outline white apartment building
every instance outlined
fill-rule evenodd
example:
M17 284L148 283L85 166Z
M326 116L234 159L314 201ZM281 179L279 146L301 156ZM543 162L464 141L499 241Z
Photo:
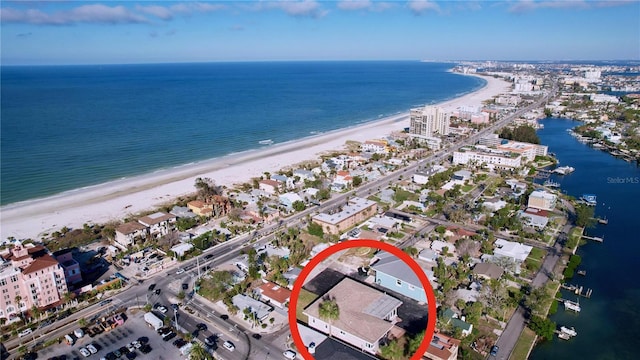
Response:
M505 143L497 145L496 149L520 154L524 158L528 161L534 161L536 156L546 156L548 152L548 146L514 141L509 141Z
M426 107L410 109L410 129L409 133L413 135L418 135L424 137L433 137L436 135L445 135L449 134L450 115L441 107L431 106L424 106Z
M453 164L467 164L471 163L477 165L485 165L491 169L510 169L520 167L522 164L522 157L518 154L504 151L485 149L477 147L476 150L469 150L455 151L453 154Z

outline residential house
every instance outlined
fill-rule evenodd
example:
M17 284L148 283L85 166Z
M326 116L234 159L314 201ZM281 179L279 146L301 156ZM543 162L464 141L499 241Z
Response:
M521 244L516 242L512 242L501 239L497 239L494 244L495 245L494 252L494 256L500 256L507 257L513 259L516 263L521 263L525 261L532 249L532 246Z
M426 303L427 299L425 290L416 273L401 259L390 253L381 251L374 257L378 260L370 267L375 271L375 283L383 287L403 295L422 303ZM422 269L431 282L434 280L433 273Z
M170 211L169 213L177 217L178 218L194 218L198 216L194 213L187 207L174 206Z
M456 360L458 356L458 352L461 341L457 339L450 337L438 332L435 332L427 350L422 359L425 360Z
M295 187L295 180L292 176L291 178L284 175L278 174L273 174L275 175L271 175L271 180L277 181L279 184L279 188L284 190L285 189L294 189Z
M537 229L543 229L548 224L549 220L547 211L534 208L528 208L524 211L519 212L519 217L523 220L525 224Z
M284 206L288 211L292 211L293 209L293 204L298 201L304 203L304 200L297 194L292 192L288 192L279 196L279 201L280 205Z
M528 201L528 207L537 209L550 211L554 209L556 205L557 200L557 196L551 193L544 190L534 190L530 195Z
M348 278L344 278L326 293L308 306L303 312L308 318L308 326L334 337L351 345L360 350L374 355L378 353L381 343L386 340L388 335L393 328L397 317L397 309L403 302L368 286ZM331 298L335 300L340 310L339 318L330 322L321 317L319 311L320 304L326 298Z
M361 151L371 153L383 154L383 155L388 153L389 151L388 142L385 140L368 140L361 144Z
M241 314L245 309L249 309L249 311L252 315L256 319L260 321L265 321L269 315L273 311L273 307L270 306L252 298L243 294L238 294L232 297L232 302L240 311Z
M504 272L504 269L497 265L492 263L486 262L482 262L484 263L479 263L475 265L472 271L476 278L480 278L488 280L492 279L496 280L500 279Z
M174 245L170 250L174 252L179 258L183 257L187 252L191 251L194 247L191 243L179 243L181 244Z
M333 184L341 184L346 188L350 187L352 184L353 178L349 172L350 171L346 171L342 170L341 171L337 171L335 176L333 180Z
M368 227L375 231L384 235L390 232L396 232L399 228L399 221L388 217L382 217L377 216L370 218L367 222Z
M377 203L373 201L363 198L355 197L348 200L348 203L337 211L332 213L324 213L313 216L312 221L322 226L324 232L331 234L338 235L346 230L367 219L375 214L377 210Z
M135 221L122 224L116 227L115 239L115 245L124 250L127 251L130 246L135 246L137 243L146 241L147 235L147 226Z
M162 212L157 212L138 219L138 222L148 228L148 232L151 238L159 238L167 235L173 229L176 222L176 216Z
M441 321L446 324L451 324L455 328L460 329L463 337L467 336L471 333L473 329L473 325L465 321L464 317L460 318L454 311L448 308L441 312Z
M274 283L269 281L262 285L256 289L260 295L263 301L267 302L278 307L282 309L287 305L290 299L291 291L278 285Z
M64 274L68 285L76 284L82 281L82 276L80 267L78 262L73 257L73 249L63 249L53 253L54 258L58 261L64 270Z
M204 201L198 200L194 200L187 203L187 206L192 212L198 216L209 217L213 216L213 206L210 204L205 203Z
M283 274L284 278L287 279L289 285L288 286L289 289L292 289L294 284L296 280L299 276L302 270L300 268L296 267L290 269Z
M435 265L437 262L438 254L434 251L430 249L422 249L418 254L418 259Z
M48 309L61 304L64 300L64 295L68 292L67 281L65 277L65 270L57 259L51 256L43 246L24 245L16 242L13 247L4 251L0 256L0 304L0 317L12 320L22 312L28 311L34 306L40 309Z
M269 179L264 179L266 180L260 180L259 183L259 189L265 192L270 195L273 195L279 192L280 188L280 184L277 181Z
M315 181L316 177L314 173L312 171L301 169L297 169L293 171L293 176L296 177L296 176L302 181L306 181L304 180L311 181Z
M507 205L507 202L503 200L498 197L495 197L491 198L485 199L481 206L491 212L495 212L503 208Z

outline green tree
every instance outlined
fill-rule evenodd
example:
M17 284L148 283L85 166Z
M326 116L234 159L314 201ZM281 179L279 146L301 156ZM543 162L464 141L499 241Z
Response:
M303 211L306 207L306 205L301 201L295 201L292 205L293 209L296 211Z
M585 227L586 228L595 226L595 222L594 215L595 211L593 207L588 206L584 204L579 204L575 206L575 213L576 217L575 222L577 226Z
M408 340L406 354L414 354L418 349L424 339L425 333L425 331L421 331L421 332L412 337Z
M192 360L213 360L213 358L201 344L200 342L194 342L192 345L189 355L189 359Z
M528 324L529 328L535 332L539 336L543 338L548 340L552 340L556 327L555 323L549 319L534 315L530 319Z
M180 291L177 295L177 297L179 300L183 300L185 297L186 296L184 291Z
M352 183L353 187L357 187L361 185L363 181L362 177L358 176L354 176L352 180Z
M309 234L320 237L321 239L324 235L324 233L321 225L314 222L310 222L308 226L308 230Z
M87 321L84 317L79 319L78 318L78 323L80 327L83 327L87 325Z
M340 313L339 307L335 298L326 297L319 305L319 314L320 318L324 320L329 322L330 329L329 330L329 336L331 336L332 328L333 321L339 319Z
M382 357L389 360L399 360L404 358L404 349L399 343L397 339L391 341L386 345L381 347L380 350Z

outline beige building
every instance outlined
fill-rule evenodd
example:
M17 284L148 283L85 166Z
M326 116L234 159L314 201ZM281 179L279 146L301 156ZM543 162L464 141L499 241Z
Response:
M377 210L377 203L367 199L355 197L356 198L349 199L348 204L339 209L335 212L331 213L324 213L313 216L312 221L322 226L322 228L325 233L337 235L365 220L374 215Z
M147 227L135 221L132 221L118 226L116 229L115 238L115 245L122 249L126 251L130 246L134 246L138 243L144 242L147 238Z
M148 233L151 238L159 238L168 234L172 230L174 225L176 222L176 216L162 212L157 212L138 219L138 222L148 228Z
M449 133L450 115L445 112L443 108L434 106L424 106L426 107L410 109L410 129L409 133L423 137L432 137L438 135L448 135Z
M556 205L557 199L557 195L541 190L536 190L531 193L528 200L528 207L537 209L550 211L554 209Z

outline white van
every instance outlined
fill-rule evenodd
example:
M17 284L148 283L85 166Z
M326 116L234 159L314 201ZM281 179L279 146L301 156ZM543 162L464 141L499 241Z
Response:
M66 334L64 338L65 338L65 342L69 345L74 345L75 341L75 339L70 334Z

